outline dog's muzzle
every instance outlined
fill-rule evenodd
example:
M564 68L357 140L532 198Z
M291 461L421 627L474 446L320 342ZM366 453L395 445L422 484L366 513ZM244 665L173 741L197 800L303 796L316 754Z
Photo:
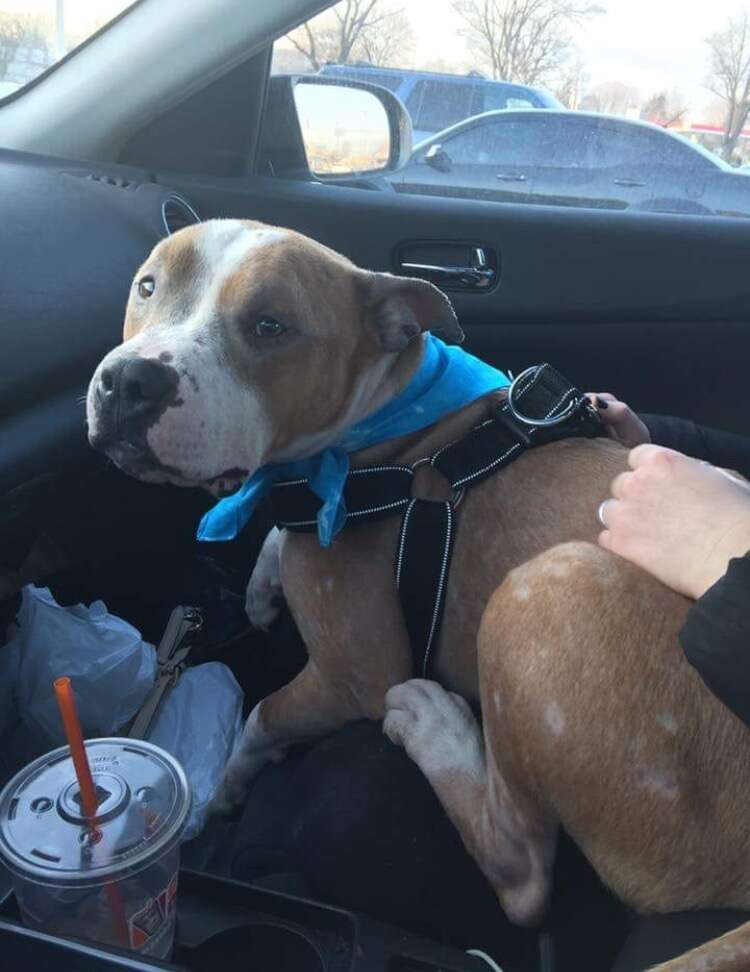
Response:
M101 369L94 392L93 401L96 419L96 428L90 436L91 443L95 448L104 449L120 441L136 441L144 436L147 429L156 423L165 410L176 401L179 377L174 368L155 360L132 355L118 358Z

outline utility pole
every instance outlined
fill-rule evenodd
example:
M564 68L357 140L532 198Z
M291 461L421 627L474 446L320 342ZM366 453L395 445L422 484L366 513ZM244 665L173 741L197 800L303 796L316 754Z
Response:
M56 0L56 48L57 58L60 59L66 54L65 43L64 12L65 0Z

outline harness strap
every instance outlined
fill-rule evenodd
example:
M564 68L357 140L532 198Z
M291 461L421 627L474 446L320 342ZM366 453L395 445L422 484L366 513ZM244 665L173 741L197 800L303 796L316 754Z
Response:
M508 399L494 408L491 416L459 440L449 444L413 467L397 464L350 470L344 488L346 525L382 519L397 513L403 514L396 555L395 580L411 644L415 673L422 677L429 677L441 625L455 533L456 509L466 491L508 465L528 449L564 438L600 435L600 419L585 397L549 364L543 364L525 371L514 383ZM317 531L317 514L322 502L309 488L305 479L276 483L270 494L276 526L296 532ZM436 502L412 496L413 470L426 461L445 476L455 491L452 500ZM537 424L557 420L559 424Z

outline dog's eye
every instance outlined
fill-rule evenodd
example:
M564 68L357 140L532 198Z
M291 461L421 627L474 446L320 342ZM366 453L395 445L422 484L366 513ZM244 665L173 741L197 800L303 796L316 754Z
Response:
M254 328L256 336L260 338L271 338L280 336L287 330L284 325L272 318L264 318L257 321Z
M148 298L153 295L155 288L155 281L153 277L148 275L140 279L137 284L139 296L144 299Z

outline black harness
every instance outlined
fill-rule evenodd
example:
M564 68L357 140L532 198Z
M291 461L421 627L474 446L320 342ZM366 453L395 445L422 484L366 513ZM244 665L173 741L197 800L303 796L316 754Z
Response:
M525 370L510 386L505 401L494 406L492 416L461 438L411 466L387 464L350 470L345 485L346 527L403 514L396 555L395 579L413 653L415 674L428 678L441 623L456 526L456 510L467 491L514 461L526 450L567 437L595 437L601 433L601 423L597 411L583 394L546 363ZM318 511L323 502L309 488L306 478L276 483L270 492L276 526L295 532L316 532ZM454 491L450 501L433 501L412 496L414 470L428 463L445 477Z

